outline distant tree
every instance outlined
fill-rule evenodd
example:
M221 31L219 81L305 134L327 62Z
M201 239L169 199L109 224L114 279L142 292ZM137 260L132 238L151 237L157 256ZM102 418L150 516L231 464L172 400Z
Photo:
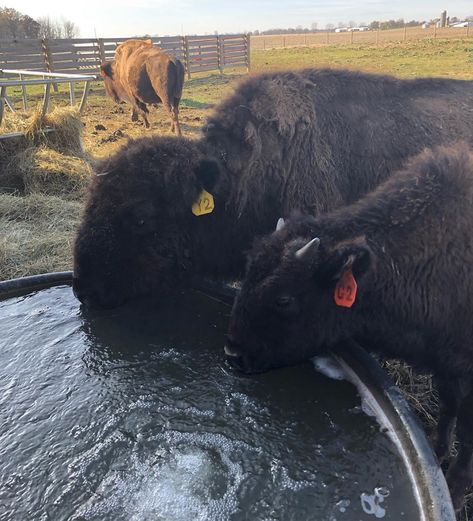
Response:
M352 28L357 26L357 23L355 21L351 20L348 23L348 27Z
M63 35L63 37L67 39L71 39L78 38L80 34L80 32L79 28L75 23L71 21L66 19L62 19Z
M79 29L76 24L66 19L59 20L48 17L38 18L38 21L40 26L39 33L39 37L46 39L56 39L65 38L67 39L79 37Z
M334 24L330 23L328 23L327 25L326 23L325 29L328 31L333 31L335 27Z
M338 29L339 28L342 28L346 26L347 25L343 22L339 21L337 24Z
M33 19L27 15L25 15L12 8L4 7L0 9L0 37L9 39L38 38L39 24Z
M316 32L318 28L318 24L317 22L313 22L311 25L311 31Z
M369 24L369 28L372 30L376 30L380 28L380 22L378 21L373 21Z

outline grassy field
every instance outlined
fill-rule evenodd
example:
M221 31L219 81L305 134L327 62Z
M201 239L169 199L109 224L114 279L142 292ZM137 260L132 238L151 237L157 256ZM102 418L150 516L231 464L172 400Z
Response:
M1 150L0 158L4 168L0 172L0 279L49 271L66 270L71 268L71 249L83 202L87 177L91 175L91 167L96 159L112 153L126 142L129 137L169 133L169 119L162 108L151 109L151 129L146 130L142 124L131 122L129 106L115 104L104 96L102 84L96 83L93 88L86 111L82 119L84 125L83 134L84 152L64 147L58 149L47 143L37 146L28 146L26 150ZM264 71L310 67L342 67L391 74L401 77L437 76L473 79L473 39L443 40L426 40L378 45L369 44L324 46L256 51L252 52L252 72L256 73ZM196 77L186 82L181 105L181 121L184 135L195 138L215 104L232 91L238 81L247 76L237 71L223 75L215 74L204 77ZM426 426L432 425L432 419L436 413L436 402L432 398L430 379L415 377L403 364L389 363L389 370L396 380L406 391ZM68 92L63 88L54 96L55 104L61 106L67 105ZM7 113L7 124L10 130L24 118L13 118ZM30 90L31 105L40 100L40 89ZM20 90L9 92L20 107ZM58 179L63 180L67 190L58 190Z
M473 28L439 28L431 27L424 29L419 26L376 31L378 30L374 30L359 32L325 32L290 34L260 35L251 37L251 45L253 50L267 50L273 48L284 48L308 45L331 45L331 46L343 44L374 44L383 45L389 43L399 44L399 42L419 40L440 39L451 39L473 38Z

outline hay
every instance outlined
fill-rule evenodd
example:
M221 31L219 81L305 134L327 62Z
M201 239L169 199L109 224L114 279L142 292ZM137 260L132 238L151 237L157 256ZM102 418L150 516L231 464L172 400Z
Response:
M66 201L62 198L37 194L26 196L20 196L0 194L0 228L2 232L0 236L0 280L52 271L71 270L72 262L72 248L75 232L80 220L82 204L75 201Z
M34 113L28 123L28 127L26 131L26 137L37 144L44 144L48 147L63 153L80 157L85 154L82 142L82 136L84 125L81 120L79 112L76 108L62 107L57 107L50 113L48 113L42 118L39 112ZM50 128L56 130L53 132L43 133L44 128Z
M56 196L61 196L67 199L77 199L82 197L93 173L90 163L81 158L69 155L62 154L52 149L43 146L41 147L30 147L12 156L9 162L4 167L0 185L0 190L8 192L15 191L25 195L37 193Z
M0 141L0 191L8 193L17 192L24 194L41 193L75 199L81 197L92 173L91 160L82 148L82 135L83 125L76 109L58 108L43 118L37 112L29 117L23 114L11 114L7 126L11 131L13 126L25 134L21 137ZM48 134L43 131L45 127L57 129Z

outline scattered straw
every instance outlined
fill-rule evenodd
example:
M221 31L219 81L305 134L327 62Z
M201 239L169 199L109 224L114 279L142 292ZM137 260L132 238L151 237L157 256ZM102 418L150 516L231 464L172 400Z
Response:
M80 220L82 204L75 201L66 201L62 198L37 194L22 197L13 195L0 194L0 254L0 280L52 271L71 270L72 262L72 248L75 232Z

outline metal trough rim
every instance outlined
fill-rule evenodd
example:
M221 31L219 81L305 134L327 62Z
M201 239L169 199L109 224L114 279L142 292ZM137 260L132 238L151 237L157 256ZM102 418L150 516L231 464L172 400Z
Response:
M415 491L421 515L420 521L456 521L456 519L447 485L433 450L420 423L401 392L387 374L371 356L354 341L348 341L331 353L341 366L351 382L356 386L362 396L368 395L374 402L378 418L382 416L382 423L388 427L409 472L412 484ZM72 281L72 271L66 271L29 276L0 282L0 301L2 300L59 285L70 285ZM198 290L231 305L237 289L210 281L200 281L193 286Z

